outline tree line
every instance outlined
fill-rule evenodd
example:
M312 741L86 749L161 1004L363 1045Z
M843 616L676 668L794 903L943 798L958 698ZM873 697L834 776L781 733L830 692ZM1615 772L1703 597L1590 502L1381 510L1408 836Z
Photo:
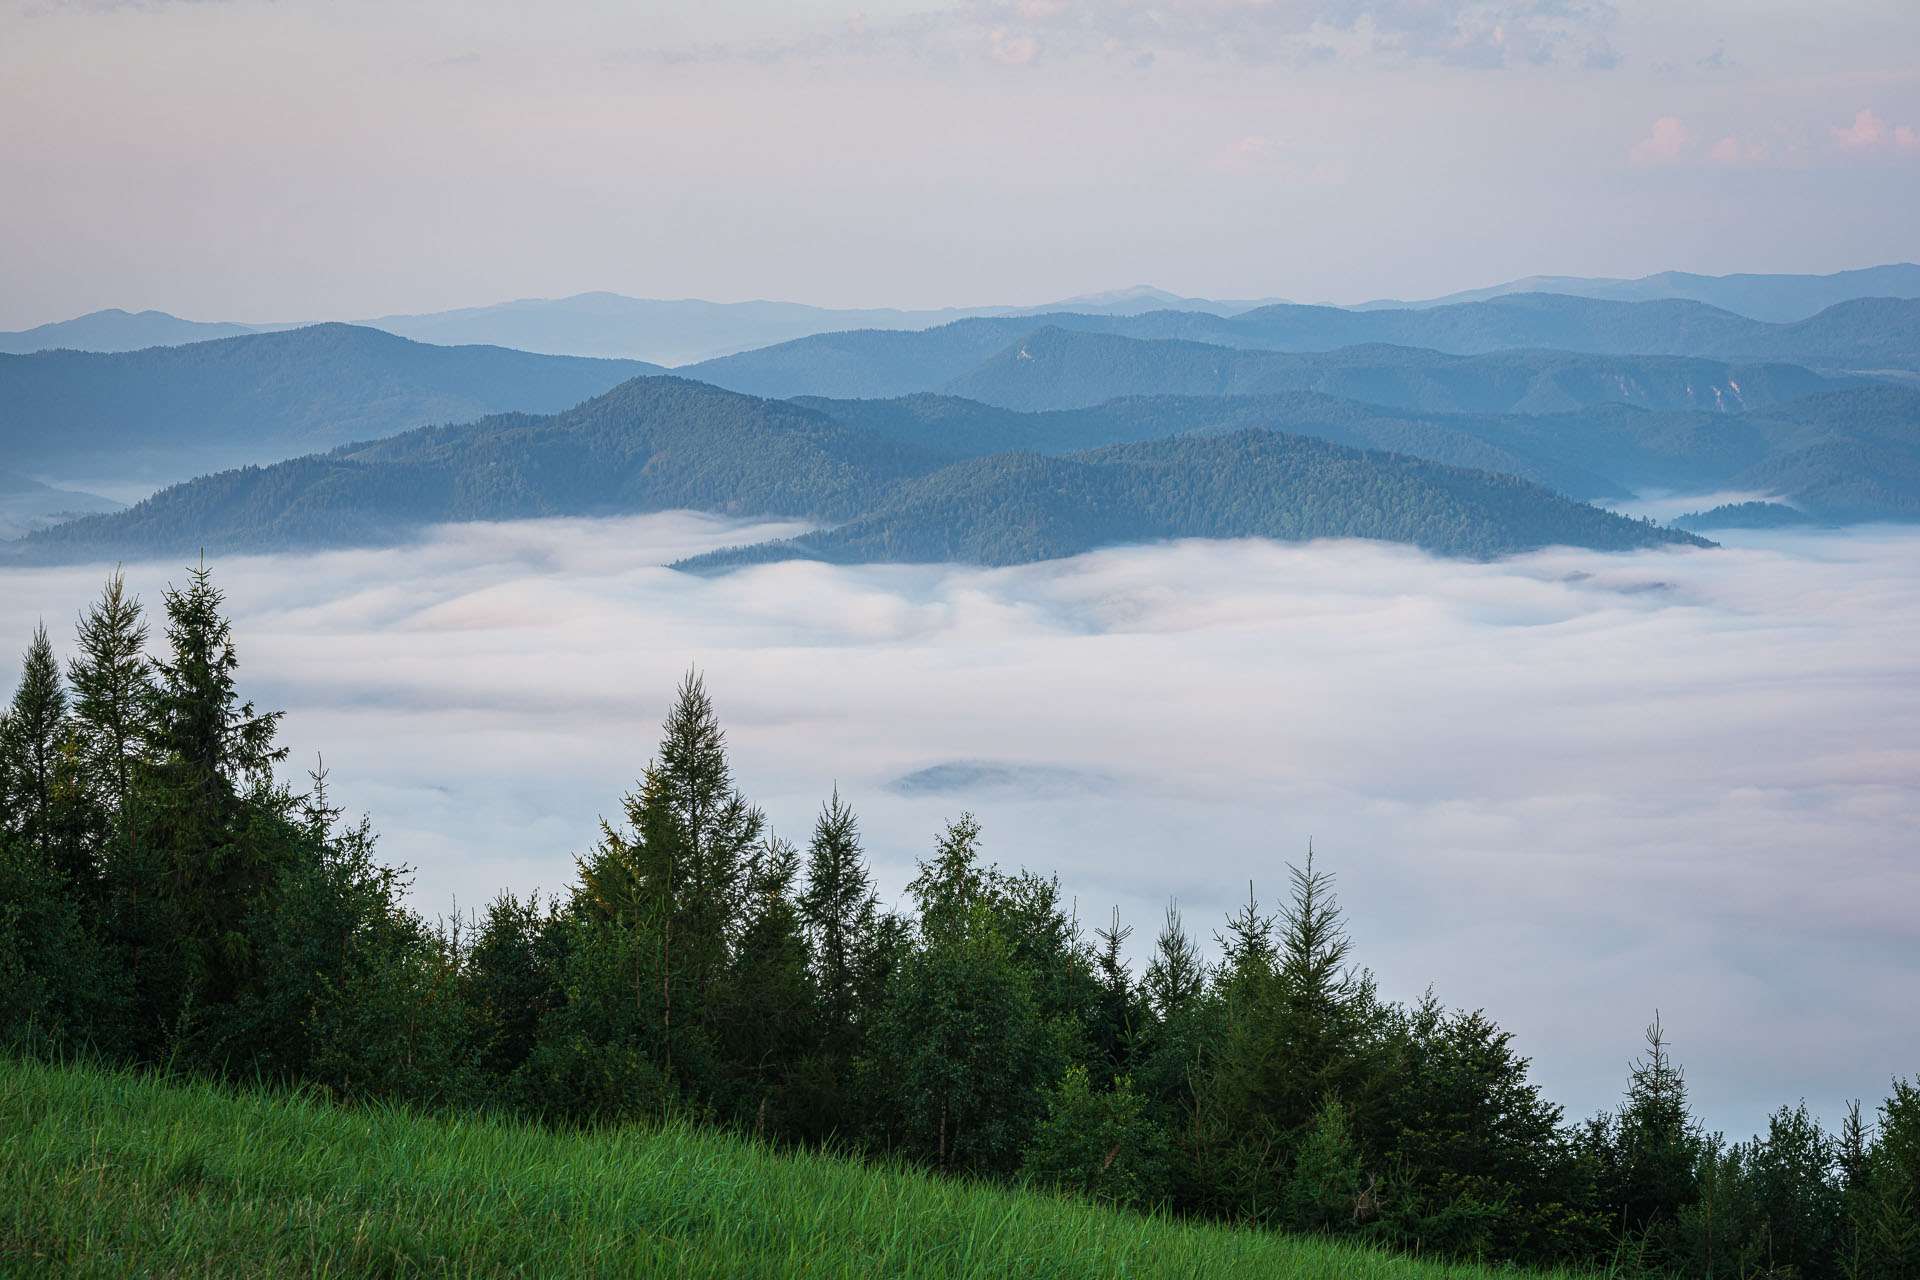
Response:
M279 778L278 716L241 699L223 597L203 565L166 593L160 645L117 572L81 617L64 671L42 625L0 726L0 1042L21 1053L78 1055L439 1109L488 1108L576 1126L689 1116L775 1144L826 1148L1158 1211L1363 1238L1421 1254L1705 1277L1906 1278L1920 1275L1920 1086L1898 1078L1874 1111L1853 1107L1836 1133L1792 1105L1746 1142L1704 1132L1657 1018L1614 1110L1572 1122L1533 1085L1509 1035L1479 1011L1385 1001L1353 956L1328 873L1309 856L1273 909L1250 897L1205 944L1169 906L1146 964L1134 974L1120 917L1086 932L1064 906L1057 879L995 867L969 814L945 825L896 910L877 897L853 808L834 792L802 847L778 835L736 785L711 697L695 674L681 684L655 756L557 898L499 896L481 916L430 923L406 905L404 872L379 862L368 822L346 823L317 770L301 791Z

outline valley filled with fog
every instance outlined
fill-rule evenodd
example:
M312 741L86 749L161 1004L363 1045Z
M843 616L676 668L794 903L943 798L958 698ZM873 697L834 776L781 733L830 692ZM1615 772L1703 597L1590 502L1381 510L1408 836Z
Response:
M992 861L1057 873L1088 930L1119 906L1143 955L1171 897L1204 939L1248 890L1271 902L1308 847L1335 873L1359 956L1390 996L1481 1006L1516 1035L1548 1094L1576 1116L1613 1104L1657 1007L1709 1127L1748 1134L1781 1099L1801 1094L1831 1124L1847 1098L1880 1096L1888 1068L1920 1054L1920 1030L1886 1016L1914 986L1920 719L1920 529L1869 525L1841 531L1723 534L1721 549L1555 550L1474 563L1373 542L1190 541L1117 549L1025 566L773 564L705 578L662 567L700 552L803 530L678 514L445 526L395 549L221 558L213 566L234 618L243 697L282 710L292 780L323 754L336 801L372 817L383 858L415 868L413 906L430 916L481 909L498 888L560 890L647 763L677 681L691 666L707 674L741 785L781 833L801 840L835 785L859 812L884 898L896 900L945 819L975 812ZM108 565L0 570L7 684L37 615L62 649ZM128 583L153 609L181 564L128 563Z

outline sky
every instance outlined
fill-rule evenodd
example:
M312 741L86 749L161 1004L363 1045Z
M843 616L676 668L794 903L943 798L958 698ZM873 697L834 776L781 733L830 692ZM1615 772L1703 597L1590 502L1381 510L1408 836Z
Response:
M1148 283L1190 295L1308 301L1430 296L1535 273L1634 276L1660 270L1824 272L1920 256L1920 7L1909 0L867 0L717 0L673 5L602 0L0 0L0 328L22 328L106 307L157 308L201 320L349 319L605 289L643 297L773 298L840 306L1005 305Z
M742 787L798 843L835 786L859 813L883 896L895 902L945 821L974 811L989 859L1060 876L1063 894L1089 929L1120 907L1139 956L1173 897L1203 941L1252 890L1271 904L1310 845L1336 880L1356 952L1390 998L1482 1008L1513 1033L1549 1096L1580 1118L1618 1101L1644 1029L1658 1011L1708 1126L1744 1138L1776 1107L1803 1099L1831 1126L1850 1097L1874 1103L1920 1067L1920 1024L1905 1016L1920 985L1920 864L1913 857L1920 798L1920 529L1744 537L1728 547L1613 554L1563 549L1477 564L1380 543L1181 542L1019 567L774 565L703 579L660 567L695 551L795 532L686 514L445 527L408 548L221 560L246 698L281 711L293 776L323 758L335 801L371 817L384 859L415 867L413 904L431 916L482 909L499 889L560 891L652 754L675 686L689 668L705 673ZM107 566L0 570L0 681L10 688L36 617L62 649ZM154 609L178 565L129 564L128 583Z

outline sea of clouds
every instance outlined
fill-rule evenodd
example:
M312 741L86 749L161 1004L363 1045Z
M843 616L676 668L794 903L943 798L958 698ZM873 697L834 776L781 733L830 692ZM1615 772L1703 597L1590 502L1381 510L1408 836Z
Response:
M1920 643L1920 529L1740 536L1740 546L1618 554L1556 550L1490 563L1449 561L1381 543L1180 542L1021 567L772 565L705 579L662 567L682 555L797 531L681 515L455 526L400 549L221 559L248 698L284 711L290 777L323 754L336 800L372 815L386 858L415 867L414 904L429 915L480 908L499 889L559 891L647 762L678 680L702 670L728 733L737 779L781 833L803 844L819 805L835 785L858 809L884 896L895 900L945 820L972 810L996 861L1055 873L1089 929L1120 907L1141 958L1173 897L1203 939L1252 891L1272 904L1309 846L1337 881L1357 953L1389 996L1484 1008L1515 1036L1549 1094L1577 1116L1612 1104L1657 1008L1708 1123L1744 1137L1777 1105L1805 1099L1830 1124L1848 1098L1880 1099L1891 1076L1920 1073ZM63 647L106 570L105 566L0 570L0 676L10 682L36 616ZM155 612L179 564L128 564L129 583Z

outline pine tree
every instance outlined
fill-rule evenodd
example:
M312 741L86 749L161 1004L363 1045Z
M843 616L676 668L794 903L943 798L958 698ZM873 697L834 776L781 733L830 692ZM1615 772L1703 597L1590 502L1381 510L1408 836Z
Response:
M1626 1233L1638 1233L1668 1221L1697 1198L1697 1166L1704 1140L1688 1109L1684 1074L1674 1063L1658 1012L1646 1031L1647 1053L1631 1065L1628 1094L1618 1111L1614 1128L1608 1194L1614 1222Z
M43 622L37 626L23 661L22 678L0 728L0 798L5 801L0 820L45 866L52 867L56 843L55 788L60 754L69 732L67 693Z
M779 1137L803 1126L794 1112L810 1110L810 1099L795 1104L789 1095L796 1070L818 1040L819 1027L804 930L793 896L800 855L790 842L770 836L754 851L747 868L744 921L726 979L715 987L714 1022L720 1050L729 1068L736 1120L759 1136Z
M1197 946L1185 931L1177 901L1169 901L1162 930L1156 941L1155 955L1143 976L1143 988L1152 1012L1163 1022L1190 1008L1203 993L1206 973Z
M582 884L574 902L588 919L617 923L625 932L635 1002L657 1008L663 1071L672 1078L676 1043L689 1017L700 1028L709 1024L708 987L724 970L746 924L749 859L765 828L765 817L734 788L723 735L700 676L689 671L664 724L659 756L646 770L639 791L622 798L628 828L622 833L603 820L600 846L580 864Z
M138 600L125 593L123 576L117 569L107 580L99 601L82 616L75 631L78 656L70 662L68 670L86 765L103 790L113 812L127 824L130 841L138 847L138 823L128 803L134 764L144 752L153 693L149 662L144 653L148 632Z
M870 929L877 904L863 855L855 813L839 796L836 787L816 822L808 852L807 883L798 904L811 943L829 1042L844 1039L856 1013L857 949Z
M272 742L281 714L256 712L251 702L241 702L234 686L238 662L228 621L221 612L223 600L204 565L191 570L185 589L169 588L165 600L171 660L155 663L159 680L154 699L151 831L162 866L162 885L191 996L213 1004L232 1000L249 965L250 946L242 928L248 913L280 871L283 832L269 819L292 806L291 796L273 797L271 767L287 755Z

